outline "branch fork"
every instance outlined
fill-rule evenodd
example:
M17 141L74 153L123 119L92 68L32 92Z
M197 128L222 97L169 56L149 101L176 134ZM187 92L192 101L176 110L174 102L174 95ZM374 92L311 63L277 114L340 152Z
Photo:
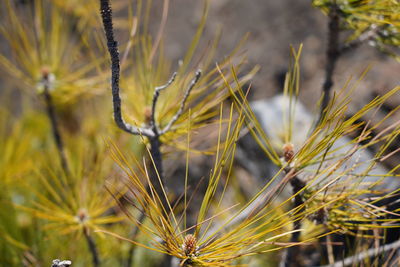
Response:
M112 21L112 11L109 0L100 0L101 7L100 8L103 24L107 40L107 45L111 60L111 65L112 77L111 79L112 87L113 109L115 122L119 128L131 134L144 136L150 139L157 139L162 135L169 131L173 125L179 118L182 114L185 106L186 101L193 88L200 78L201 74L200 69L196 72L195 76L190 83L182 99L179 110L177 112L163 129L158 129L155 118L156 105L158 101L161 90L162 91L169 87L174 81L177 75L175 71L169 81L164 85L155 88L152 103L152 107L150 127L138 127L130 124L125 121L122 116L120 90L119 84L120 76L120 64L118 44L114 37L114 33Z

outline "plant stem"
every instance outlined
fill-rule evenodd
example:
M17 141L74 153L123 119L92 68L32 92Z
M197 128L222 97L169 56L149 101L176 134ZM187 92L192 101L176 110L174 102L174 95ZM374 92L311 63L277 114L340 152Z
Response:
M147 128L139 128L129 124L125 122L123 118L122 119L121 101L119 84L120 74L120 62L119 57L118 42L115 40L114 35L112 17L112 10L110 5L109 0L100 0L100 10L102 18L104 28L107 40L107 45L109 52L111 60L111 69L112 75L111 79L114 117L115 122L119 128L125 131L134 135L142 135L148 137L154 137L154 134L152 130Z
M48 75L44 75L44 90L43 95L45 100L46 106L46 112L51 124L52 134L56 145L60 160L61 165L66 175L70 175L70 171L65 153L63 140L59 129L59 126L54 106L51 95L49 91L49 88Z
M112 18L112 10L109 0L100 0L100 10L107 41L107 45L111 59L112 85L112 94L113 102L114 120L118 127L127 132L134 135L142 135L147 137L150 142L150 153L154 164L151 164L150 173L150 180L155 189L163 205L166 200L159 180L164 181L163 175L162 158L160 150L161 143L159 138L160 134L155 123L154 116L155 105L160 91L168 87L173 81L176 75L175 73L166 85L156 88L155 95L153 101L151 128L139 128L131 125L125 122L122 117L120 90L119 86L120 72L120 66L118 44L114 37L114 34Z
M294 197L293 210L298 214L304 211L304 203L301 191L307 184L298 177L299 176L295 176L291 178L290 183ZM280 265L281 267L285 267L300 266L299 259L298 260L299 254L299 249L297 245L293 245L286 250ZM301 231L297 231L292 233L290 243L297 243L300 241ZM297 219L293 224L293 230L301 230L301 219Z
M92 256L92 262L94 267L96 267L100 266L100 259L98 251L97 246L94 240L90 235L88 229L85 227L83 230L84 235L87 241L88 247L90 252Z
M163 172L163 167L160 136L169 131L173 125L179 118L184 110L186 101L195 85L201 77L201 71L197 71L195 77L191 82L183 97L181 104L177 112L163 129L158 130L155 118L156 105L160 92L168 87L175 79L176 73L174 73L169 81L164 85L156 88L153 98L152 107L152 112L150 120L150 127L136 127L125 122L122 116L120 90L119 84L120 74L120 62L119 57L118 44L114 37L112 17L112 9L110 5L110 0L100 0L100 11L107 41L107 45L111 60L111 79L114 119L119 128L133 135L139 135L147 137L150 143L150 156L151 156L149 177L151 185L147 187L148 192L154 189L159 198L160 204L166 212L165 217L169 217L169 203L163 187L165 180ZM171 261L167 259L163 266L169 266ZM134 247L131 247L129 258L133 253ZM128 257L127 263L132 262Z
M320 111L319 117L317 121L316 125L317 127L326 115L326 109L330 101L330 92L333 85L333 76L337 60L340 56L339 47L339 36L340 28L339 10L337 5L334 2L331 7L329 15L328 32L328 44L326 52L326 56L325 79L322 89L323 95Z
M153 186L157 186L154 184L159 184L158 177L158 175L160 179L163 183L164 182L163 169L162 155L160 150L161 146L161 143L158 136L150 139L150 153L154 163L154 172L155 177L152 178L153 182Z

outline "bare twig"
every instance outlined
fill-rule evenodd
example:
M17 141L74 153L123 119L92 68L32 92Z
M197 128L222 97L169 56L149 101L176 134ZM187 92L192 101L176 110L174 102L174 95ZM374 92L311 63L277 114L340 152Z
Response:
M192 90L196 84L199 80L201 76L201 70L197 70L195 74L195 76L190 83L181 102L179 110L176 113L166 126L164 128L161 132L160 134L164 134L170 130L173 125L179 118L182 114L185 106L185 104Z
M358 38L342 46L339 51L340 56L357 48L364 43L374 39L376 36L379 30L379 27L375 25L373 25L370 29L361 34Z
M51 123L52 131L55 142L57 146L62 167L66 175L70 178L70 174L71 175L67 159L65 153L63 140L60 132L55 110L50 91L51 86L52 87L50 75L52 74L47 70L42 70L42 74L43 78L42 80L42 84L44 88L43 94L46 103L47 113ZM96 267L100 265L99 256L97 251L95 242L89 235L87 229L84 229L84 234L88 244L88 246L93 258L93 266ZM71 263L68 265L68 261L53 260L53 266L64 267L71 265ZM72 186L70 183L70 179L68 179L68 186ZM72 187L69 188L72 190Z
M341 267L350 266L356 264L362 261L366 259L378 256L383 253L396 249L400 248L400 240L399 240L389 244L381 246L378 248L372 248L357 254L346 258L335 263L330 265L320 266L323 267Z
M142 135L150 138L154 137L154 133L151 129L145 128L139 128L132 125L124 121L122 117L120 91L119 85L120 73L120 64L119 57L118 44L115 40L114 37L112 19L112 10L110 6L109 0L100 0L100 9L104 28L107 40L107 44L111 59L111 66L112 76L111 80L112 86L113 108L114 112L114 119L118 127L123 130L129 133L136 135Z
M156 128L154 117L155 105L157 101L159 92L169 86L175 77L175 75L173 75L170 81L166 85L156 88L153 100L153 114L151 114L152 118L153 127L147 128L141 128L135 127L125 122L122 117L121 108L121 102L119 85L120 67L118 45L114 38L112 19L112 11L109 0L100 0L100 9L104 28L107 40L107 44L111 60L112 82L112 91L114 115L114 119L118 127L127 132L134 135L142 135L148 138L150 142L150 153L155 165L153 167L152 165L150 178L153 185L156 189L157 194L162 198L163 198L162 184L161 186L158 180L158 175L163 179L163 172L160 148L159 134Z
M333 85L333 76L336 64L337 61L340 55L339 50L339 31L340 33L339 23L340 23L338 6L334 2L331 7L329 15L328 32L328 44L326 54L326 58L325 79L322 90L323 94L319 117L317 121L316 126L318 126L323 119L326 114L326 109L329 103L330 99L330 92Z
M94 267L96 267L100 266L100 259L96 244L93 238L91 237L87 228L84 228L83 231L85 237L88 244L89 250L92 256L92 262Z
M174 72L170 79L166 84L155 88L155 89L152 102L151 121L150 120L151 126L156 136L157 134L158 136L158 129L156 124L155 115L156 107L160 93L163 90L169 87L174 81L176 77L177 73L175 72Z
M162 187L158 188L159 184L157 177L158 176L160 177L162 182L165 182L163 171L162 156L160 148L162 144L160 140L160 136L168 132L176 121L177 121L182 114L185 107L185 104L192 90L200 78L201 76L201 72L202 71L198 70L189 85L182 99L179 109L166 126L162 130L158 130L155 118L155 113L159 95L161 91L167 88L172 84L175 79L177 74L175 72L170 79L165 85L157 87L155 89L152 102L152 111L150 125L151 123L151 129L153 133L153 137L149 137L150 145L150 154L151 154L155 169L151 168L151 177L153 177L153 183L159 196L162 197Z
M150 139L151 143L156 145L160 145L159 141L159 137L169 131L172 126L179 118L182 114L187 100L193 88L200 78L201 74L200 70L197 71L195 77L191 82L182 99L179 110L177 112L165 127L160 131L156 128L155 115L156 106L160 91L168 87L174 80L176 76L176 73L173 74L171 79L165 85L155 88L155 90L152 105L151 124L149 128L140 127L136 127L125 122L122 117L120 90L119 86L120 70L120 66L118 44L115 40L113 31L112 16L112 10L110 6L109 0L100 0L101 7L100 8L103 24L107 40L107 44L111 59L112 85L113 108L114 112L114 119L118 127L125 131L134 135L142 135ZM153 151L158 152L155 147Z

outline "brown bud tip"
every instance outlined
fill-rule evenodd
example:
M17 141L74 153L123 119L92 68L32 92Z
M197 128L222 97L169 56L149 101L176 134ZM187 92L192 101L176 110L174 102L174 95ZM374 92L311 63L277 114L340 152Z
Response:
M77 216L76 216L79 221L79 222L83 223L84 222L88 219L88 215L86 210L84 209L80 209L78 212Z
M44 65L41 69L41 74L43 79L48 79L50 72L50 71L49 67L45 66Z
M144 109L144 115L145 123L148 124L150 123L151 119L152 111L150 106L146 106Z
M293 159L294 153L294 145L290 143L286 143L283 147L283 155L286 162L291 161L289 160Z
M182 244L182 248L185 254L186 255L188 256L194 254L196 251L196 245L197 241L194 235L190 234L187 234L184 239L184 243Z

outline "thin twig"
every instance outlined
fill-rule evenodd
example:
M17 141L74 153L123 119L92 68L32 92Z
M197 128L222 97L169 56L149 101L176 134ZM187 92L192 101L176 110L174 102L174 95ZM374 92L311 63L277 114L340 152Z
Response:
M158 136L158 131L155 118L156 107L160 93L163 89L164 90L170 86L174 81L176 77L177 73L178 72L174 72L170 79L166 84L155 88L155 89L152 102L151 121L150 119L151 126L156 136L157 134Z
M68 164L64 147L64 143L61 135L57 118L51 94L50 95L51 82L49 78L50 73L43 71L43 77L42 81L44 89L43 94L45 100L46 106L47 115L50 121L51 125L52 133L57 149L62 167L66 175L70 175L70 170Z
M96 244L94 240L90 235L88 229L85 227L83 230L83 232L88 244L89 250L92 256L92 262L94 267L96 267L100 266L100 259Z
M100 10L102 18L104 28L107 40L107 44L111 59L111 63L112 79L111 77L113 103L114 119L118 127L123 130L129 133L136 135L142 135L150 138L155 136L152 130L147 128L139 128L132 125L124 121L122 117L121 105L120 90L119 86L120 72L120 64L119 57L118 44L114 38L112 18L112 10L110 6L109 0L100 0Z
M195 74L195 76L191 81L187 89L181 102L179 110L176 113L173 117L160 133L160 134L164 134L170 130L173 125L179 118L182 114L185 107L185 104L192 90L196 84L199 80L201 76L201 70L197 70Z
M326 58L325 79L322 90L323 94L319 117L317 121L316 126L318 126L323 119L326 114L326 109L330 101L330 92L333 85L333 76L336 64L337 61L340 55L339 50L339 41L340 23L338 6L334 2L331 7L329 15L328 32L328 44L326 54Z
M51 123L52 131L59 155L62 167L66 175L70 176L70 171L67 159L65 153L63 140L60 132L55 110L51 95L49 91L51 87L50 74L49 72L44 70L43 73L43 79L42 81L44 89L43 94L45 99L47 112L49 118ZM89 235L87 229L84 229L84 234L88 244L90 252L91 252L93 260L93 266L98 267L100 263L99 259L99 255L97 251L95 242ZM52 265L57 264L57 266L70 266L65 263L55 260Z
M373 40L376 36L380 28L375 25L373 25L370 29L361 34L358 38L342 46L339 51L340 56L357 48L364 43L368 41Z
M322 267L343 267L353 265L362 261L368 258L376 257L383 253L396 249L400 248L400 240L399 240L389 244L384 245L377 248L372 248L352 256L346 258L335 263L334 264L321 266Z

